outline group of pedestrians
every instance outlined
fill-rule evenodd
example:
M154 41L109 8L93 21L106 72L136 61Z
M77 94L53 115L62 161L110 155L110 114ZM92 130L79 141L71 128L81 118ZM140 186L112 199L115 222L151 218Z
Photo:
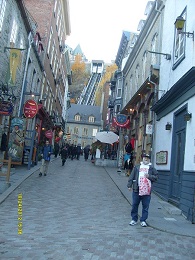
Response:
M61 156L62 166L64 166L67 159L68 158L72 159L71 160L75 159L79 160L80 159L80 155L84 153L84 157L85 161L87 161L89 157L90 151L90 145L87 145L82 151L81 144L76 145L72 144L65 143L61 143L61 145L57 142L54 143L54 149L52 149L52 147L49 141L50 140L46 140L45 144L42 148L41 153L42 159L42 163L39 175L40 176L42 176L44 174L45 177L47 175L48 167L50 161L50 157L53 152L54 155L56 159L59 154L60 158Z

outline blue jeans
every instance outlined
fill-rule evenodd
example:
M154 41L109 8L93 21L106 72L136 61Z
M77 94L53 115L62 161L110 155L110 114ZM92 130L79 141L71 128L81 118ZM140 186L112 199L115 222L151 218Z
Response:
M141 200L142 202L142 215L140 219L141 222L146 220L148 217L148 211L151 198L151 195L149 195L139 196L139 192L133 192L132 195L133 202L132 207L131 214L132 220L136 221L137 223L138 219L138 209L140 202Z

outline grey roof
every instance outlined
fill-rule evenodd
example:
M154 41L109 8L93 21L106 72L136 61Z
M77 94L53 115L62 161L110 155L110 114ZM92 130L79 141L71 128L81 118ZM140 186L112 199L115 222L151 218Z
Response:
M119 46L115 62L119 68L122 62L123 57L126 50L126 48L130 39L130 37L131 33L127 31L123 31L122 34L121 40Z
M101 117L100 106L83 105L79 104L71 104L71 106L68 110L67 115L67 123L71 123L82 124L85 122L86 124L95 125L101 125ZM90 116L94 116L95 118L95 122L93 123L88 123L86 119ZM78 113L81 117L81 121L75 121L74 118Z

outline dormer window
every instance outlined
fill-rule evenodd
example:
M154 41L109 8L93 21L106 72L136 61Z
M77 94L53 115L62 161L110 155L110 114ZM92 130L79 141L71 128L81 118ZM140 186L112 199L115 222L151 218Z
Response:
M94 123L95 121L95 120L94 116L89 116L89 121L90 123Z
M80 115L78 114L76 115L75 116L75 121L80 121L81 119Z

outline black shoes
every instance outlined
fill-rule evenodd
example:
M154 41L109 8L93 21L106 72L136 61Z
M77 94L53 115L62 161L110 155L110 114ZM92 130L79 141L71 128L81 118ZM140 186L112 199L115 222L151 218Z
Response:
M41 171L39 174L40 178L42 175ZM43 175L46 176L46 174Z

